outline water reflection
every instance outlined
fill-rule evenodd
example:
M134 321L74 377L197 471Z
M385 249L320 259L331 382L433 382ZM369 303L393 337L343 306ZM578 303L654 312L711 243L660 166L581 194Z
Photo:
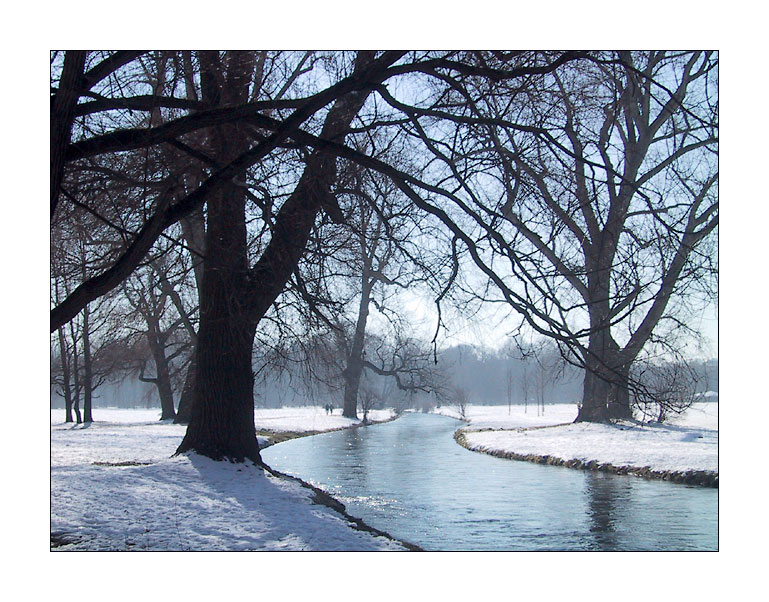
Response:
M506 460L468 451L455 443L452 434L461 423L438 415L410 414L390 423L335 432L289 441L262 451L264 461L278 470L293 474L324 488L344 502L352 514L385 531L430 550L668 550L717 549L717 490L687 487L664 482Z
M596 549L617 549L619 542L617 531L617 523L626 512L629 501L630 484L625 481L614 478L608 478L604 473L588 472L585 475L585 496L587 504L587 515L589 519L589 531L594 539Z

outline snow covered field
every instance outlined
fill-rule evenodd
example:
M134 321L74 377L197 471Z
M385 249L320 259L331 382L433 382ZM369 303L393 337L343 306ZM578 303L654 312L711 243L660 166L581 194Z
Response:
M399 543L354 529L343 516L326 506L311 502L314 492L293 481L276 478L248 464L217 463L196 454L171 458L186 431L184 426L158 422L159 410L94 409L94 422L87 427L63 423L63 410L51 411L51 533L66 543L57 549L70 550L403 550ZM257 411L256 427L281 431L327 430L351 425L354 421L325 413L324 409L312 407ZM383 419L391 416L387 410L370 417Z
M529 406L525 413L523 406L513 405L509 415L507 406L468 406L465 414L470 423L464 428L466 444L473 450L521 455L551 456L565 460L595 461L600 464L645 468L658 472L718 471L718 403L699 403L693 405L684 415L671 419L670 423L658 424L623 423L614 425L582 423L572 424L577 414L576 404L558 404L545 406L544 414L539 415L536 406ZM445 406L435 412L459 418L457 407Z

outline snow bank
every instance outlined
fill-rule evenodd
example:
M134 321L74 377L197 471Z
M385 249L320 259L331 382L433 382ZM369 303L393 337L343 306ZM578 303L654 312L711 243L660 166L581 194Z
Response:
M52 412L51 441L51 536L66 550L387 550L405 548L389 539L354 529L349 521L329 507L312 502L314 492L293 481L272 476L251 465L212 461L196 454L171 458L184 433L186 427L158 421L160 411L98 409L93 412L96 421L88 426L64 424L62 410ZM300 416L294 413L271 421L272 427L284 430L320 430L336 417L301 425Z
M255 422L258 430L270 430L276 432L302 432L335 430L352 426L360 423L360 420L346 418L341 415L342 410L338 408L329 416L322 407L307 406L303 407L291 407L275 409L255 409ZM368 411L368 418L369 422L379 422L388 420L394 417L394 411L390 409ZM362 412L359 412L358 416L362 418Z
M575 404L546 405L544 414L538 415L536 406L524 410L523 406L513 406L508 414L508 406L469 406L465 412L469 425L463 429L465 445L470 449L500 455L533 456L547 456L565 461L578 460L582 463L610 464L616 467L636 467L658 472L718 471L718 403L700 403L692 406L685 414L674 419L668 424L652 424L624 423L615 425L583 423L572 424L578 412ZM437 411L457 417L456 408L448 407Z
M577 414L577 404L555 404L553 405L546 405L544 414L536 409L536 405L529 405L527 409L523 405L501 406L492 406L470 405L465 408L465 418L473 429L488 428L496 429L517 428L553 425L573 422ZM442 406L433 410L437 413L459 419L461 418L459 410L456 406Z

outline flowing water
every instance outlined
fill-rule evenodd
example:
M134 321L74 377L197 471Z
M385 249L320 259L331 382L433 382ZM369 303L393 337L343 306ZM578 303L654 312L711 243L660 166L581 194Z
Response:
M508 460L466 450L453 441L453 433L462 423L440 415L410 413L390 423L332 432L288 441L262 450L263 460L274 469L291 474L326 490L346 505L348 512L376 528L428 550L718 550L718 490L644 479Z

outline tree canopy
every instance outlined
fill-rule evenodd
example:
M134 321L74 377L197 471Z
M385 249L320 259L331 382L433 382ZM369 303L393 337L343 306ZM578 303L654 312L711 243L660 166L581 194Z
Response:
M188 254L188 273L198 294L178 316L197 306L188 386L194 399L188 432L179 451L194 450L216 458L260 460L253 425L252 347L259 330L285 325L291 312L314 316L328 323L344 297L337 283L344 254L362 261L363 287L412 275L431 289L438 311L449 298L507 303L531 332L555 340L565 358L587 370L581 419L602 420L622 413L635 383L629 368L651 343L675 348L671 325L684 325L687 299L714 293L717 264L713 244L718 222L717 53L708 52L393 51L377 52L162 51L68 52L51 53L51 226L54 255L82 223L90 233L87 256L79 273L57 264L55 279L67 274L66 293L53 296L49 328L55 333L98 298L116 294L130 275L173 251ZM376 232L369 244L361 237L364 222ZM388 256L385 262L364 251L376 246ZM355 238L361 252L348 253Z

